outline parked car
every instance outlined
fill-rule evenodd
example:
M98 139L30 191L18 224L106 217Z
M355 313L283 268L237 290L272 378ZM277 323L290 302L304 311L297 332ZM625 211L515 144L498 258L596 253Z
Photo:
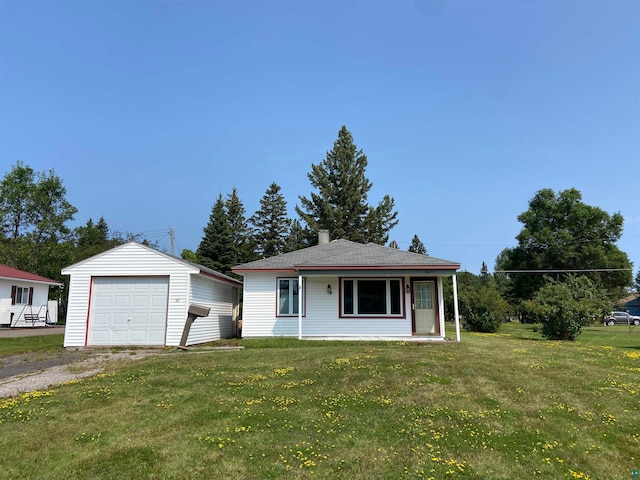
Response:
M631 315L629 313L620 311L614 311L608 316L604 318L603 322L605 326L613 326L617 324L625 324L640 325L640 317Z

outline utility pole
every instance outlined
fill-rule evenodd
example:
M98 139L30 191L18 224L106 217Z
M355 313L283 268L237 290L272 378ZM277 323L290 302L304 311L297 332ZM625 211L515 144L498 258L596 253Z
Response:
M171 226L169 229L170 241L170 253L173 257L174 255L174 250L175 240L174 227Z

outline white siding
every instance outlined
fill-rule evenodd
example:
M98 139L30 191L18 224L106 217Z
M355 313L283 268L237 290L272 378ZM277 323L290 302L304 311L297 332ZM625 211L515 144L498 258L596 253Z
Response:
M18 304L10 306L10 312L14 314L12 324L14 327L37 326L43 326L45 322L48 298L49 285L34 283L17 279L15 280L4 280L0 281L0 298L6 298L11 299L11 294L12 286L33 288L33 297L31 305ZM24 313L33 314L39 314L42 320L34 324L25 322L23 317ZM51 320L56 322L57 318Z
M64 347L85 346L89 308L91 277L106 277L129 276L135 277L152 276L169 276L169 290L167 314L167 345L178 345L187 316L188 280L189 274L198 270L137 244L126 244L63 270L63 274L70 274L70 285Z
M227 282L212 279L199 274L199 269L151 249L135 243L127 243L65 269L61 273L70 276L70 285L64 347L86 346L92 279L103 277L169 277L167 309L166 346L179 346L187 317L189 303L196 303L211 307L210 322L196 320L192 326L188 343L193 344L231 336L232 296L233 285Z
M412 336L411 315L409 310L408 295L406 295L405 310L405 318L339 318L339 312L338 277L307 277L307 313L302 322L302 337L309 337L316 336L323 337L327 336L348 337L387 337ZM327 293L327 284L332 285L332 295Z
M207 318L198 318L191 324L187 345L207 342L232 337L232 321L233 285L200 276L191 275L190 298L189 302L211 308ZM182 335L181 331L179 341Z
M276 275L269 273L246 273L244 279L242 325L242 337L251 337L293 336L298 337L298 317L276 317Z
M302 337L352 337L356 338L367 337L412 337L412 326L410 306L410 295L405 292L405 318L382 319L360 318L339 318L339 294L338 277L313 276L304 278L305 314L302 319ZM243 327L243 337L298 336L298 317L276 317L276 278L284 276L267 273L246 273L244 280ZM326 293L329 283L332 287L332 294Z

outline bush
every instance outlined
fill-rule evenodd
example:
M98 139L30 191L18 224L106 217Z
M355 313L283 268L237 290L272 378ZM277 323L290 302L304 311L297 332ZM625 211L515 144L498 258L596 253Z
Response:
M500 327L507 310L507 304L496 289L490 285L479 285L460 293L460 312L465 330L478 332L493 333L497 331Z
M605 292L597 287L587 276L581 276L569 275L562 281L545 278L545 284L536 294L533 300L525 302L525 308L541 322L541 333L544 338L559 340L575 340L581 332L581 328L589 324L594 316L602 315L611 308Z

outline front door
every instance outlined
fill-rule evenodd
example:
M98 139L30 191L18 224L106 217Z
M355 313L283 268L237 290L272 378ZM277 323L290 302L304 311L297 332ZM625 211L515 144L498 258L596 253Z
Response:
M438 330L436 322L436 315L434 298L435 286L434 281L417 281L413 283L414 300L415 334L437 334Z

